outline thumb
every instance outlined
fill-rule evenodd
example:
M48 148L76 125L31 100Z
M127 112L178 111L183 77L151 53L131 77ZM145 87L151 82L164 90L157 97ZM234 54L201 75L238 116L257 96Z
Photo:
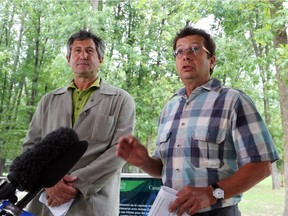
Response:
M75 182L78 178L75 176L67 175L66 174L63 178L64 181L69 182Z

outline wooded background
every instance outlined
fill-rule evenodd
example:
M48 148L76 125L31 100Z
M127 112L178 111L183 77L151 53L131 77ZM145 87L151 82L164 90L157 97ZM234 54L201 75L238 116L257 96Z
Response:
M172 40L178 30L187 25L203 28L214 36L217 46L217 65L212 76L219 78L225 85L243 90L253 99L269 129L282 159L273 165L273 188L288 187L288 53L287 36L288 2L283 0L194 0L79 0L0 0L0 161L0 176L7 171L12 160L21 153L21 145L30 121L39 100L47 92L67 84L72 78L72 73L66 62L66 42L70 35L81 29L89 29L104 39L106 43L106 54L99 74L107 81L128 91L134 98L137 110L135 134L152 153L155 146L154 142L157 132L157 124L160 111L171 95L182 86L175 69L175 61L172 55ZM139 172L137 168L125 165L124 172ZM286 193L286 208L288 208L288 197Z

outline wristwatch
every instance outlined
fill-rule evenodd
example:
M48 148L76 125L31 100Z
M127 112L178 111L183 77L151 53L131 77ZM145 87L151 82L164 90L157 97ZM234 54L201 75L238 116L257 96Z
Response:
M221 201L223 198L224 200L224 190L222 188L221 189L217 183L215 183L211 185L213 188L213 196L216 198L217 202L217 203Z

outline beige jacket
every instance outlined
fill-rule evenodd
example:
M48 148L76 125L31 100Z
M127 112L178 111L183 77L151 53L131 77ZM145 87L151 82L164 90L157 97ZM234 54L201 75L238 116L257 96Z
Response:
M115 156L116 145L119 137L123 135L132 134L134 129L135 113L135 107L133 99L128 93L123 90L114 87L102 81L100 88L93 93L77 119L73 128L77 133L80 140L86 140L88 143L88 148L84 155L74 166L71 170L70 174L79 177L76 186L81 192L72 205L66 216L76 216L80 215L91 216L119 216L119 197L120 175L124 161ZM60 127L72 127L72 92L65 87L53 91L45 95L40 102L30 124L28 132L23 145L23 151L38 142L50 132ZM43 215L47 216L51 215L49 209L38 201L38 195L29 204L27 210L37 216Z

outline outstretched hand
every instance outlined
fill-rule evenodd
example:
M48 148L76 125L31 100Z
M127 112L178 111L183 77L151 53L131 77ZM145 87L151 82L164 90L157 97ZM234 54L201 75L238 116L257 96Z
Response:
M133 136L129 135L130 136L122 137L120 138L118 143L117 148L116 154L117 156L122 158L131 164L138 167L142 168L147 160L149 159L149 157L147 149Z

